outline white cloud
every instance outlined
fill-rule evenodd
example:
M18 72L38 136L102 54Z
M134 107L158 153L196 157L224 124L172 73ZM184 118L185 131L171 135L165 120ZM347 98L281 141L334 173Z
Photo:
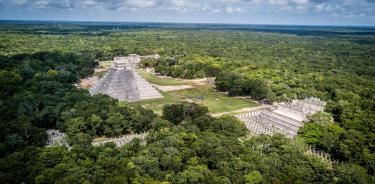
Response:
M222 11L219 9L215 9L211 12L214 13L220 13Z
M227 3L228 4L240 2L242 0L218 0L215 2L222 3Z
M126 1L125 1L124 5L128 5L129 7L136 8L147 8L156 6L159 3L161 3L157 0L128 0Z
M28 3L28 1L26 0L14 0L14 2L13 0L14 4L19 5L24 5Z
M293 2L300 5L305 5L309 3L311 1L307 0L292 0L292 2Z
M171 2L169 3L177 7L185 7L189 5L187 4L191 2L188 0L172 0L168 1Z
M226 7L225 10L225 12L230 13L239 13L244 11L240 8Z

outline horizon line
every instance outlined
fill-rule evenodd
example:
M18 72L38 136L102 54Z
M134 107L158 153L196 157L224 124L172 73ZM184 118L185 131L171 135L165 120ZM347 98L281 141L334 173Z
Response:
M297 24L299 23L293 24L286 24L280 23L282 24L266 23L237 23L221 22L223 23L215 22L184 22L162 21L155 21L157 22L149 21L119 21L113 20L115 21L103 20L66 20L58 19L60 20L42 19L4 19L0 18L0 22L3 21L27 21L54 22L75 22L80 23L78 22L97 23L145 23L166 24L186 24L217 25L253 25L274 26L310 26L314 27L315 26L336 27L368 27L375 28L375 25L355 25L333 24Z

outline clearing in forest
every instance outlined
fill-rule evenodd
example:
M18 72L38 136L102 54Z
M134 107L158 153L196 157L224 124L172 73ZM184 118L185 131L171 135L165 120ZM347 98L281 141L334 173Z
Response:
M177 79L157 76L150 72L140 69L139 74L149 82L155 85L156 88L165 89L171 89L175 88L177 90L159 90L165 98L158 99L146 100L132 103L141 105L146 108L150 109L161 115L163 106L167 104L179 102L184 101L193 102L204 105L208 107L211 113L220 113L233 111L245 108L254 107L260 105L249 99L243 98L235 98L227 96L227 94L216 91L214 86L208 82L204 79L192 80ZM120 102L120 105L126 103L128 102ZM192 88L188 88L189 85Z

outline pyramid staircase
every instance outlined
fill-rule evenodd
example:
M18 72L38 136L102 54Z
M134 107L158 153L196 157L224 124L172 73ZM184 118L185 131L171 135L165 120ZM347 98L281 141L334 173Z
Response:
M135 71L134 70L135 83L137 87L140 98L140 99L144 100L149 99L162 98L163 96L147 81L143 78Z

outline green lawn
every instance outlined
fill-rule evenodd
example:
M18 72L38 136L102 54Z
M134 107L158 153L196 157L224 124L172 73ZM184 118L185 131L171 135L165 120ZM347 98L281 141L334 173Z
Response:
M231 111L240 109L246 107L251 107L259 105L248 99L244 99L232 98L222 93L217 92L212 86L196 86L196 88L189 89L176 91L167 92L163 93L164 98L160 99L147 100L139 102L135 102L134 104L138 104L150 109L151 109L157 113L161 114L163 106L167 104L184 101L189 101L197 103L204 105L208 107L211 113L217 113ZM205 100L198 100L196 96L203 96Z
M247 107L251 107L258 106L258 104L251 100L247 99L232 98L223 93L216 91L213 86L209 85L194 85L190 82L176 79L169 78L165 79L161 79L153 74L142 69L139 69L138 72L144 78L151 83L163 86L186 85L193 85L194 88L182 90L165 92L161 92L164 97L165 98L147 100L131 103L141 105L146 108L152 110L156 113L161 114L164 105L178 102L187 101L198 103L207 106L209 109L210 113L218 113L237 110ZM119 102L120 107L128 102ZM198 95L205 98L202 100L197 99Z
M101 66L105 68L108 68L112 66L112 62L114 61L101 61L100 63L100 67Z
M151 83L158 85L165 86L182 85L189 85L190 83L185 81L176 79L168 78L162 79L156 76L149 72L147 72L142 69L138 69L138 73L144 78Z
M93 75L98 77L101 78L108 72L106 71L102 71L100 72L95 72Z
M162 110L164 105L178 102L179 100L175 98L175 96L169 92L165 93L161 92L164 98L156 99L145 100L137 102L132 103L135 104L141 105L147 109L151 109L152 110L156 113L158 114L162 114ZM120 102L120 107L121 105L122 104L127 102Z

